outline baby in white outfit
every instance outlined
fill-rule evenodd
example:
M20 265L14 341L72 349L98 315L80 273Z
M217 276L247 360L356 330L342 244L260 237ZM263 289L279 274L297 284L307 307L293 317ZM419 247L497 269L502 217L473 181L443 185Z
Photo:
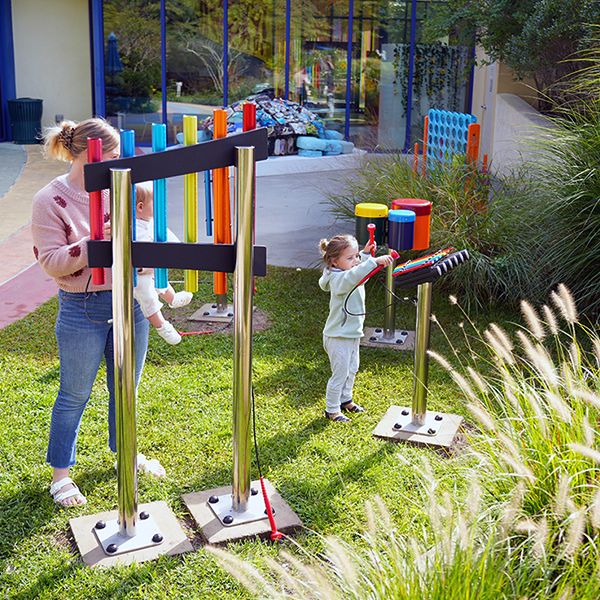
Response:
M134 297L140 305L144 315L162 338L170 344L178 344L181 340L181 336L170 322L165 319L161 311L163 305L159 299L165 300L171 308L178 308L189 304L193 297L191 292L184 291L176 292L170 284L164 291L155 289L154 272L152 268L137 269L137 284L134 289ZM154 228L153 217L153 192L152 185L148 183L136 184L136 241L153 241L154 237L153 232ZM168 228L167 237L167 242L179 242L178 238Z

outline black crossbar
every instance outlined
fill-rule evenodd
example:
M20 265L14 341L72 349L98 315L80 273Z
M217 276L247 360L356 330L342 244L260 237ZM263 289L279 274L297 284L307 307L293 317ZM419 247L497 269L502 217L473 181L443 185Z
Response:
M211 141L128 158L123 158L84 165L85 190L89 192L110 188L111 182L110 168L131 169L131 184L182 175L235 165L236 161L235 148L253 146L255 161L261 161L268 158L267 128L260 128L251 131Z
M235 270L236 254L235 244L158 243L152 242L132 242L132 265L137 268L173 268L231 273ZM112 241L88 241L88 267L112 267ZM254 246L254 254L253 275L258 276L267 276L267 254L265 246Z

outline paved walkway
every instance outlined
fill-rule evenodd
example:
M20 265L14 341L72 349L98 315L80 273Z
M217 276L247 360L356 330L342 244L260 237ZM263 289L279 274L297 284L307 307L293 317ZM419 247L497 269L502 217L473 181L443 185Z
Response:
M32 199L35 193L57 175L66 172L68 165L62 162L43 159L41 145L21 146L0 143L0 216L0 328L25 316L56 294L57 288L53 280L44 274L35 261L33 256L30 224ZM320 238L329 237L334 233L353 229L351 224L336 224L325 203L327 194L340 189L344 177L348 176L349 171L332 170L313 173L292 172L285 174L257 177L257 211L256 232L257 244L268 246L268 263L276 266L309 267L317 265L319 261L317 245ZM183 177L168 180L169 227L183 239ZM200 224L199 241L206 242L210 239L205 235L203 184L199 188Z
M33 256L30 223L33 194L54 177L65 171L66 163L44 159L41 146L37 145L20 146L12 144L0 144L0 222L0 328L5 326L25 316L57 293L57 287L53 280L41 271Z

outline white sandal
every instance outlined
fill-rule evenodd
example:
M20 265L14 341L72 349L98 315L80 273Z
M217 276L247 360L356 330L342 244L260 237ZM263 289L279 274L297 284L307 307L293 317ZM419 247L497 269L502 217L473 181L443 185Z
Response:
M84 505L87 501L87 500L80 491L78 487L71 478L67 476L60 480L53 483L50 487L50 491L55 503L62 507L79 506ZM63 501L76 495L79 495L84 501L72 505L64 504ZM71 483L74 487L66 491L59 493L59 490Z
M165 469L157 459L147 459L144 454L138 453L137 456L137 468L138 472L144 472L149 474L155 477L164 477L166 473ZM115 471L117 468L117 462L114 463Z

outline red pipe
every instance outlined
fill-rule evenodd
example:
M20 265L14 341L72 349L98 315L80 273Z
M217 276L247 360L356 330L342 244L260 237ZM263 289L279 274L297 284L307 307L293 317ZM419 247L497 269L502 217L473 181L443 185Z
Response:
M102 191L94 191L89 193L89 206L90 240L100 240L104 239L104 211ZM88 163L101 162L103 153L102 144L102 139L87 138L87 159ZM105 275L104 268L92 268L92 283L95 285L105 285Z

